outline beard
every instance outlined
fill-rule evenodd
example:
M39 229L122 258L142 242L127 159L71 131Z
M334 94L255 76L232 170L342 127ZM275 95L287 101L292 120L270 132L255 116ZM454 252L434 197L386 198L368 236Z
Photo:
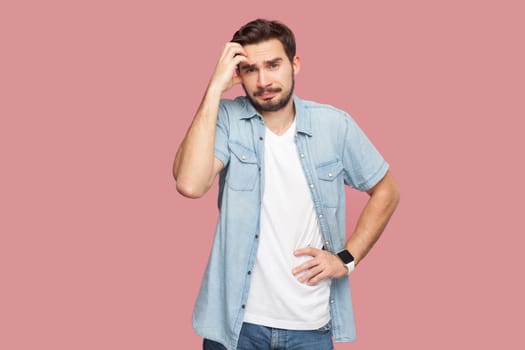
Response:
M266 92L273 93L278 93L283 90L280 88L274 88L258 89L253 95L249 94L244 85L242 85L244 91L246 95L254 107L258 112L274 112L279 110L285 107L288 103L293 95L294 87L295 82L294 81L293 72L292 75L292 83L291 87L289 91L285 91L285 95L280 98L280 99L276 96L272 98L261 103L254 98Z

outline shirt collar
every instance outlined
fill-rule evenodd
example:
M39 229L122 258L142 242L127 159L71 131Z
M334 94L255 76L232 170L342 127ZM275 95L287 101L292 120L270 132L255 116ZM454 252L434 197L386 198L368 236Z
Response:
M296 124L297 132L306 134L312 137L312 132L311 121L309 111L305 108L303 100L298 97L294 94L293 96L295 109L296 113ZM242 98L244 104L244 108L238 117L241 119L250 119L257 116L261 117L251 103L247 97L243 96L238 99Z

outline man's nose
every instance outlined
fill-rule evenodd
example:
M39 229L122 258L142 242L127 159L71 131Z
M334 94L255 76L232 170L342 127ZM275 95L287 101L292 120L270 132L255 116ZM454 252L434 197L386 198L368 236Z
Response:
M259 87L266 87L271 84L271 82L269 78L265 73L263 70L259 70L258 75L258 80L257 82Z

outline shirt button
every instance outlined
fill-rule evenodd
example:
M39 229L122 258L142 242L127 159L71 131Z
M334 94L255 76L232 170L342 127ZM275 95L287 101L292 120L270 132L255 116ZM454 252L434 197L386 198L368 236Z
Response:
M259 140L261 140L262 142L263 138L262 135L261 137L260 135Z
M319 214L319 218L323 219L322 218L324 217L323 214Z
M258 239L259 237L259 235L257 233L255 236L255 239Z
M250 275L251 275L251 271L248 271L247 274Z
M328 173L328 177L332 177L333 176L332 173Z
M302 152L300 155L301 158L304 158L305 156Z
M246 307L244 303L241 307L243 308L241 309L246 309L244 308Z
M246 158L243 154L241 157L242 160L245 160Z
M330 301L330 304L334 304L335 302L334 298L333 300L332 298ZM243 307L244 307L244 306L243 305Z
M329 241L325 241L324 244L325 247L328 247L329 245Z
M312 188L314 188L314 184L310 184L310 188L314 189Z

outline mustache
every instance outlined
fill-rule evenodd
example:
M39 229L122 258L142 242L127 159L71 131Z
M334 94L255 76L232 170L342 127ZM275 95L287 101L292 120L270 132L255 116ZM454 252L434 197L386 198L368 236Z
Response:
M258 89L254 94L254 96L259 96L265 93L276 93L281 92L282 89L280 88L265 88L267 89L262 88L260 89Z

